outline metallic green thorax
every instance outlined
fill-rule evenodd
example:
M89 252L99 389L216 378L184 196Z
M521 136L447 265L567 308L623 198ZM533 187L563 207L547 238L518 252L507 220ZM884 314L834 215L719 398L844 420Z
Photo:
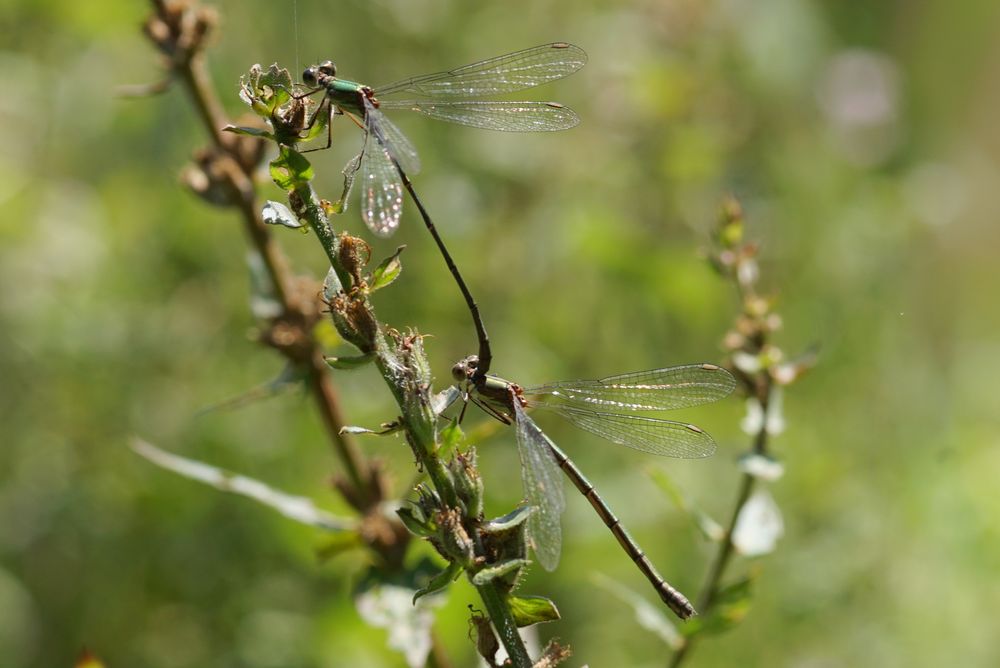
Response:
M344 111L361 117L365 116L363 101L365 97L372 98L371 88L362 84L334 77L330 77L322 82L332 103Z

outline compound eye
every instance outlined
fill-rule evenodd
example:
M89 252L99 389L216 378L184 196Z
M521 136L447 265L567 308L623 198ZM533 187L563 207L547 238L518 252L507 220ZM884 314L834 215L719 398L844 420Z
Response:
M315 67L309 67L303 71L302 76L302 82L309 86L315 86L317 83L315 72Z
M324 74L330 76L336 76L336 68L335 64L331 61L327 60L320 64L317 68Z
M453 366L451 371L453 379L457 381L462 381L467 380L468 376L466 368L464 362L458 362Z

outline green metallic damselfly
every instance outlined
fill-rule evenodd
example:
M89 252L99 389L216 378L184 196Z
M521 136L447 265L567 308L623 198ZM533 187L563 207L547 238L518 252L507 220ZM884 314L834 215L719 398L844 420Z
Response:
M587 500L667 606L683 620L696 613L687 598L665 581L593 486L568 457L526 414L528 408L545 409L560 415L581 428L612 442L656 455L689 458L707 457L714 453L716 446L712 437L695 425L645 416L640 413L689 407L717 401L731 394L736 381L728 371L714 364L692 364L612 376L598 380L563 381L535 387L524 387L495 376L477 374L478 359L472 355L453 366L452 375L461 384L466 396L494 418L515 426L525 495L534 510L528 520L529 539L538 562L547 570L553 570L558 564L561 547L560 516L565 507L559 468Z
M558 41L484 60L451 70L413 77L382 86L372 87L337 77L334 63L327 61L307 68L302 75L303 83L315 92L324 91L329 113L342 113L352 116L365 131L365 141L360 158L349 165L348 174L360 171L362 184L362 218L375 235L389 236L398 228L402 208L403 184L397 166L406 174L416 174L421 166L416 150L405 136L382 112L389 109L406 109L440 120L484 129L522 132L563 130L575 126L580 120L573 111L559 103L530 101L494 101L478 99L520 91L562 78L580 69L588 61L585 52L575 45Z
M479 341L480 375L485 375L491 360L489 339L476 302L426 210L413 188L408 175L419 171L420 163L416 150L406 137L381 111L387 109L408 109L440 120L485 129L505 131L553 131L571 128L580 121L574 111L558 103L530 101L516 102L478 99L520 91L562 78L580 69L587 61L586 53L577 46L562 41L538 46L466 65L457 69L413 77L383 86L373 87L336 77L336 66L330 61L311 66L303 72L303 83L312 89L306 95L322 91L325 95L310 124L324 113L349 115L365 131L362 151L345 169L345 202L358 171L362 182L362 219L377 236L388 236L397 229L402 211L403 187L409 192L459 288L470 311ZM332 140L328 130L328 147Z

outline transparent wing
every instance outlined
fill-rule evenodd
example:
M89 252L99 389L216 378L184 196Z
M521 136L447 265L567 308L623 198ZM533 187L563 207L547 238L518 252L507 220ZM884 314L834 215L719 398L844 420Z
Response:
M572 128L579 123L579 118L573 110L558 103L550 102L458 101L391 100L380 103L382 109L406 109L420 113L435 119L483 129L524 132L539 131L554 131Z
M596 412L589 409L581 409L566 405L539 403L529 401L530 406L548 409L564 417L578 427L614 443L655 455L683 458L700 458L712 455L715 451L716 445L712 437L695 425L635 415Z
M369 114L366 125L366 137L360 164L362 184L362 218L372 232L381 237L390 236L398 227L402 210L403 188L400 176L387 151L376 136L377 126L373 129L372 121L373 117Z
M537 560L544 569L552 572L558 565L561 549L561 534L560 517L565 508L561 471L548 445L548 438L526 414L516 399L514 407L518 446L522 470L522 479L527 500L534 509L528 520L528 527L531 543Z
M718 366L708 363L685 365L612 376L598 380L564 381L526 389L524 394L541 396L553 403L583 409L619 412L666 410L695 406L716 401L729 395L735 387L735 379L728 371Z
M385 149L389 151L390 155L396 159L402 169L408 174L417 174L420 170L420 161L415 147L396 125L391 122L379 109L374 107L370 101L365 98L366 121L370 128L374 129L375 135Z
M551 43L484 60L452 70L413 77L375 88L375 95L380 98L404 92L413 95L436 98L465 99L497 95L526 89L562 78L580 69L587 61L587 55L580 47L566 43Z

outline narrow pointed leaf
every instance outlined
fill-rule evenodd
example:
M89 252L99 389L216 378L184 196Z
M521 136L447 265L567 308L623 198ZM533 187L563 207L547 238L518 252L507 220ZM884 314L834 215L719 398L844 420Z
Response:
M358 368L372 363L375 355L369 354L353 356L338 356L324 357L325 361L330 367L341 370L349 370Z
M525 559L512 559L496 565L484 568L471 577L472 584L479 586L487 584L498 578L502 578L517 570L526 566L530 562Z
M352 531L335 534L324 541L316 550L316 556L321 563L329 560L344 553L363 548L365 544L361 537L357 532Z
M661 604L654 605L638 593L616 581L596 571L592 578L596 584L621 600L632 609L639 626L658 636L671 649L676 651L682 647L685 641L675 624L667 617Z
M245 126L226 125L223 129L223 131L230 132L234 134L263 138L274 140L275 138L274 134L265 129Z
M353 532L357 524L355 520L339 518L315 507L312 500L278 491L259 481L164 451L141 439L133 438L130 445L135 452L158 466L188 478L202 482L220 490L245 496L272 508L288 518L331 532Z
M414 604L422 597L444 589L460 575L462 571L461 566L455 562L451 562L446 569L430 580L426 586L416 591L412 599Z

